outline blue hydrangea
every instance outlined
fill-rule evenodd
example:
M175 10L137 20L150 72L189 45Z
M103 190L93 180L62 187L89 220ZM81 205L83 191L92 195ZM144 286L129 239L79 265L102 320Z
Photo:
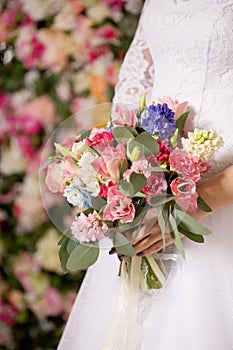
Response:
M171 137L173 136L176 129L175 119L175 115L173 111L168 107L166 103L162 104L152 105L147 108L142 117L142 120L141 125L143 129L149 133L149 134L158 136L159 139L165 141L169 142Z
M67 199L68 202L74 206L76 206L80 208L87 208L91 207L91 200L93 197L87 190L86 186L82 180L76 176L71 182L69 186L66 187L63 194Z

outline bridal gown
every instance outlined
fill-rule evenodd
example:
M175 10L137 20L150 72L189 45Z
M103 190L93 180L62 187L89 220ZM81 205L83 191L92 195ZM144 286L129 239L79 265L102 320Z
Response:
M136 34L122 66L113 102L137 104L143 92L147 92L148 102L166 96L177 97L180 102L188 100L191 112L186 127L190 131L196 127L200 128L215 129L224 139L224 145L215 156L209 176L213 176L233 163L233 0L152 0L145 3ZM187 258L174 263L179 266L172 270L166 284L156 297L148 298L147 310L139 323L141 337L134 349L140 350L151 349L160 350L233 350L233 205L228 207L207 218L203 223L212 230L212 234L206 237L204 245L183 239ZM78 295L58 348L60 350L101 350L119 299L120 287L120 279L117 275L120 261L114 256L109 256L107 251L103 249L99 261L88 270ZM112 349L125 350L125 346L118 341Z

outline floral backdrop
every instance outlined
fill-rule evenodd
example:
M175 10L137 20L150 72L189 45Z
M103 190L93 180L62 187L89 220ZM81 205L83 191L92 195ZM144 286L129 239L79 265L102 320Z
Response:
M57 345L83 276L85 272L63 275L61 271L58 256L58 242L60 234L49 220L41 200L38 177L38 171L44 144L56 126L73 113L90 106L111 100L118 75L119 67L135 31L143 0L1 0L0 5L0 143L1 147L0 172L0 349L56 349Z

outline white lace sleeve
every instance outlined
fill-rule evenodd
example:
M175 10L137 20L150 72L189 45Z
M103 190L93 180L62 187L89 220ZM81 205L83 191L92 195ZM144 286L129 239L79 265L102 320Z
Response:
M147 42L144 37L143 26L139 23L135 36L127 53L122 64L119 75L119 79L117 84L115 88L115 95L113 99L113 103L117 103L138 104L143 93L146 92L149 97L153 86L154 70L153 62L149 47Z

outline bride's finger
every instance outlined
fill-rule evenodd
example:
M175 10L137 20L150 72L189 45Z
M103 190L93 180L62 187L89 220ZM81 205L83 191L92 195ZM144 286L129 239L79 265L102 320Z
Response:
M143 255L147 255L145 256L151 255L158 252L164 248L164 244L163 240L161 240L156 242L146 249L143 250L136 254ZM174 242L170 235L168 236L170 237L166 237L165 244L165 246L168 246L174 243Z
M152 245L161 240L162 236L160 231L156 232L152 232L147 236L145 237L135 244L133 244L133 247L136 253L143 251L148 248Z
M160 234L161 230L159 225L157 221L151 229L146 232L144 230L140 230L140 231L137 237L131 242L133 244L131 245L135 245L146 238L147 237L151 235L152 234Z

